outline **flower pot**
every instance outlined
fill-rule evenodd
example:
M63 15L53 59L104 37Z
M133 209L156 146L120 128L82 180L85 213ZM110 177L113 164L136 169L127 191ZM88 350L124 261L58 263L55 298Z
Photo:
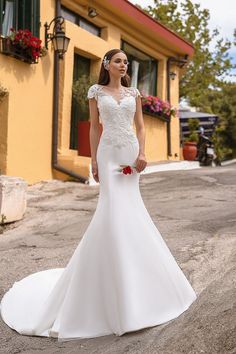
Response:
M195 142L185 142L183 146L183 156L185 160L187 160L191 161L195 160L195 159L197 155L197 143Z
M78 124L78 155L81 156L91 157L90 142L89 136L90 126L90 121L79 121ZM102 133L102 124L100 124L100 137Z
M159 112L155 112L155 113L150 111L147 109L143 109L143 113L147 115L149 115L153 117L157 118L163 121L168 122L170 121L170 116L167 115L163 113Z
M38 60L35 58L33 58L30 48L24 48L22 47L18 44L13 44L11 40L8 38L1 38L1 52L6 55L8 55L22 61L27 63L32 64L38 63Z

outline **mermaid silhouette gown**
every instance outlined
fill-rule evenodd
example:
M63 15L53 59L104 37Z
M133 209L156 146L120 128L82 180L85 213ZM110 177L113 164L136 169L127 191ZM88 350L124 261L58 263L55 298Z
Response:
M136 172L126 175L120 172L120 165L134 165L139 149L138 141L133 128L133 121L136 108L136 97L141 93L135 88L124 88L123 94L119 102L104 90L104 86L95 84L88 89L88 98L96 98L103 129L97 151L97 157L100 185L100 191L96 211L79 244L65 268L50 269L34 273L13 284L12 288L6 292L1 302L1 315L6 324L21 334L56 337L60 341L82 338L90 338L112 334L120 336L124 333L161 324L177 317L187 309L197 297L193 289L175 260L152 220L143 202L139 188L139 180L140 174Z

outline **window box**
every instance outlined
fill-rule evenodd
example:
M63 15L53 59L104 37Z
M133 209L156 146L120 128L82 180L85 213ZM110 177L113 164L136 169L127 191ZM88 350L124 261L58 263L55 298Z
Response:
M142 95L142 105L143 113L156 117L166 122L170 122L171 116L175 116L177 112L175 108L171 106L169 102L161 100L161 99L156 96L152 96L150 95L148 96Z
M28 48L26 49L25 49L18 45L14 45L10 39L8 38L1 38L1 47L0 51L2 54L10 56L22 61L30 64L34 64L38 63L38 58L33 58L31 52Z
M153 117L157 118L163 121L168 122L170 121L170 116L165 115L167 114L161 113L157 113L159 112L154 113L149 111L144 108L143 109L143 113L147 115L149 115Z
M41 46L41 40L33 35L28 29L20 30L17 31L13 29L10 29L10 35L5 37L0 37L1 41L1 45L0 49L2 54L8 55L27 63L34 64L38 63L38 58L44 56L47 52L45 48Z

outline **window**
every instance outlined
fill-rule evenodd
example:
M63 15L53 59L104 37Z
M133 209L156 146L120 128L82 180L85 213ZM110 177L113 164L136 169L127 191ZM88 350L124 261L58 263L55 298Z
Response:
M88 117L89 113L89 108L88 104L85 108L80 107L76 100L72 97L71 117L70 138L70 149L78 150L78 126L79 120L83 120L83 119ZM73 80L74 81L79 80L85 74L88 78L90 75L90 70L91 60L75 53L74 56Z
M0 33L4 36L8 36L9 32L12 27L17 30L20 29L29 29L35 36L39 37L39 30L40 22L39 24L40 16L40 0L0 0Z
M65 7L62 7L61 10L61 15L67 20L77 25L96 36L101 36L101 29L82 17L81 16Z
M129 63L128 69L128 73L131 78L131 86L136 87L146 95L150 95L157 96L157 71L158 61L155 59L144 53L138 49L132 46L126 42L122 41L121 46L122 50L124 50L127 55Z

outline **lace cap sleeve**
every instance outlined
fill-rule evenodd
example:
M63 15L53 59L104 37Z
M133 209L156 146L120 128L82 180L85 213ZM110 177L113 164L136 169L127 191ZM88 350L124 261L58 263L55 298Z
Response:
M140 96L142 99L142 96L139 90L138 89L134 90L136 91L135 94L136 92L136 97Z
M139 95L141 98L143 97L140 92L137 88L134 88L134 92L136 99Z
M87 98L90 99L95 98L97 101L98 93L98 86L99 85L96 84L92 85L89 89L87 94Z

